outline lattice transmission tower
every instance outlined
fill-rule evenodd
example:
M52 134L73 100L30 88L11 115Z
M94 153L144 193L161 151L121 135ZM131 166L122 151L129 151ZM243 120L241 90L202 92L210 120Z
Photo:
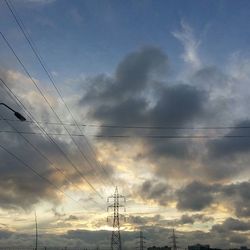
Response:
M170 237L172 240L172 250L177 250L178 246L177 248L177 238L178 238L175 233L175 229L173 227L172 236Z
M39 249L38 248L38 230L37 219L36 210L35 212L35 230L36 228L35 237L35 250Z
M114 194L108 197L107 202L108 200L108 203L112 201L112 205L108 205L108 212L111 208L113 212L113 215L111 216L113 224L113 227L111 239L111 250L122 250L121 238L120 231L120 219L125 217L122 217L124 216L120 214L120 208L123 208L125 212L125 207L124 203L126 202L125 196L119 194L118 192L118 188L116 186ZM109 221L109 216L108 219Z
M138 243L139 247L138 245L137 249L142 250L146 249L145 246L146 242L145 241L145 236L144 238L143 233L144 232L140 231L139 236L139 245Z

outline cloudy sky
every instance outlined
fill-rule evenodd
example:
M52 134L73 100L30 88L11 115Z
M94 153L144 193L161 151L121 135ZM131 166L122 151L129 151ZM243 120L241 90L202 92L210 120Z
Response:
M125 215L127 219L122 224L122 239L125 249L135 248L139 229L143 230L148 245L170 245L171 230L175 227L178 237L178 246L182 248L198 242L224 248L250 245L250 180L249 176L250 126L250 45L250 2L246 0L231 1L221 0L113 1L73 0L1 0L0 5L0 100L21 113L27 118L26 122L19 122L7 108L0 105L0 246L34 246L34 215L36 210L40 237L39 246L77 246L105 248L109 247L112 227L107 220L107 197L113 194L116 185L127 198Z

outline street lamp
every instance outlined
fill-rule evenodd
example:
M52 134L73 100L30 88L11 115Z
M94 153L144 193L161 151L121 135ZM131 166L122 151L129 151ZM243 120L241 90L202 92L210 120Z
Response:
M21 121L26 121L26 118L18 112L14 110L4 103L0 103L0 105L3 105L4 106L13 112L16 117Z

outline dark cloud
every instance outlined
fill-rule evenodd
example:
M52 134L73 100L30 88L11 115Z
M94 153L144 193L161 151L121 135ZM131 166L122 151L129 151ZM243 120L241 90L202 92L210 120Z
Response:
M179 219L169 220L158 214L157 214L153 216L130 216L128 220L129 223L139 228L143 226L146 227L144 226L168 227L173 228L171 227L181 226L187 224L193 224L197 222L201 223L205 223L209 221L213 221L213 218L200 213L198 214L190 214L192 215L187 214L183 214Z
M130 120L134 124L144 124L142 123L146 121L146 111L147 103L146 101L142 99L137 99L131 98L121 102L117 103L116 105L111 107L106 105L101 106L92 113L92 117L98 120L102 121L106 124L129 124ZM113 134L113 131L109 129L103 129L102 133L109 134Z
M94 244L92 243L97 242L97 238L100 243L104 241L107 241L110 235L110 232L103 230L98 231L80 230L69 230L65 236L66 238L71 239L80 239L89 244Z
M197 71L192 78L192 82L201 89L203 89L209 92L209 101L206 106L208 107L204 121L205 124L219 124L224 127L226 123L233 128L231 129L210 131L213 137L215 134L224 135L226 136L224 137L208 141L206 144L207 155L202 163L203 167L202 172L211 180L227 180L227 181L248 170L248 154L250 146L248 138L228 138L228 137L237 135L244 136L249 134L249 129L234 129L233 126L242 127L249 127L249 118L245 109L248 105L244 103L244 91L240 88L241 82L239 82L230 75L223 72L218 68L212 66L210 67L205 67Z
M114 97L114 92L117 97L122 96L133 95L137 92L142 90L148 84L150 79L158 77L159 73L167 72L168 64L168 60L166 54L162 50L155 47L148 47L138 51L129 54L118 64L115 75L116 83L111 88L107 89L105 95Z
M16 208L21 207L25 209L31 208L32 205L39 202L41 199L52 200L56 201L59 197L57 197L57 191L52 188L49 184L34 174L22 164L13 158L1 149L0 154L1 159L0 196L1 202L0 206L5 209ZM40 158L35 153L31 154L29 152L33 152L26 143L21 140L18 136L10 136L7 140L1 139L1 144L3 143L10 146L6 146L12 153L17 154L21 159L25 159L25 162L30 165L38 172L38 169L43 170L41 174L47 178L52 180L53 173L46 162L42 162ZM37 162L37 156L40 162Z
M13 232L6 230L0 229L0 239L5 239L11 237L11 236L13 233Z
M192 82L193 82L201 88L209 90L220 89L226 88L227 87L230 80L229 76L224 73L216 67L214 66L206 66L208 67L204 67L196 71L192 77Z
M249 190L250 186L250 182L248 181L249 182L244 182L226 185L222 188L222 194L224 198L228 200L229 204L233 206L235 213L238 217L250 217L250 195Z
M190 242L195 242L196 245L197 243L204 244L209 244L211 248L212 247L225 249L226 248L238 248L243 245L248 245L249 243L249 239L245 236L241 234L237 233L231 233L227 232L227 233L218 232L210 231L208 232L198 231L199 230L192 232L187 232L183 234L184 239L188 242L189 245L193 244Z
M223 232L238 231L249 231L250 229L250 223L248 220L247 222L243 221L233 218L228 218L221 224L217 224L213 225L212 230L219 232Z
M129 223L137 225L145 225L149 222L149 218L148 217L138 216L130 216L128 220L129 222ZM153 218L150 218L150 221L152 221L151 219Z
M65 219L69 221L75 221L80 219L78 217L74 215L71 215L67 218Z
M195 220L193 216L190 216L186 214L182 215L182 216L178 222L178 223L183 224L194 224Z
M148 142L148 148L150 156L151 157L155 160L159 158L166 158L170 156L171 157L178 159L186 159L190 157L191 157L191 151L189 146L188 148L189 143L186 141L165 140L158 140L160 141ZM165 170L170 171L171 166ZM172 132L174 133L170 135L176 135L176 132ZM161 169L160 167L159 172L162 173Z
M148 180L142 183L142 184L137 190L136 194L140 196L141 199L146 200L150 200L156 202L160 205L164 206L167 205L170 200L172 200L172 190L170 186L164 183L152 180L153 181Z
M156 124L164 124L171 127L171 126L176 127L174 126L180 127L187 123L192 121L196 117L202 114L203 106L206 96L204 92L200 91L194 87L188 85L180 84L179 85L167 87L163 88L160 95L158 101L155 106L148 114L150 118L149 120ZM158 157L166 157L171 156L178 159L186 159L191 156L191 147L189 146L189 142L185 141L168 140L152 141L148 141L148 143L150 152L149 152L154 159ZM181 130L173 129L165 133L168 135L179 135L180 131ZM149 133L156 133L153 131Z
M244 235L238 234L234 234L230 236L229 241L232 243L234 243L242 245L247 243L248 239L248 237Z
M154 108L152 110L152 114L151 116L153 121L157 121L160 124L177 125L175 126L182 125L186 122L191 121L198 115L202 113L203 108L203 104L206 98L205 92L199 90L195 87L189 85L181 84L177 85L171 86L161 89L159 94L160 94L158 101Z
M61 218L65 217L67 215L63 212L58 211L56 207L55 207L51 209L55 217L60 219Z
M236 177L246 170L246 166L242 165L242 162L234 160L215 160L211 158L207 157L205 161L202 161L203 166L201 170L202 170L202 174L206 176L206 179L210 181L219 181L224 180L228 181L231 179Z
M31 208L34 204L44 199L56 203L60 201L60 195L46 182L37 176L21 163L2 149L0 149L0 156L1 160L0 167L1 172L0 179L0 198L1 200L0 207L6 209L16 209L20 208L27 209ZM23 160L25 163L33 168L42 175L59 185L64 185L63 181L58 181L53 170L49 165L49 163L45 160L20 136L16 134L10 134L0 133L0 141L3 146L12 153ZM56 158L58 154L55 149L40 136L33 137L26 135L25 138L44 152L48 153L48 155ZM27 123L11 122L11 127L7 122L0 121L0 126L1 130L18 130L29 132L36 131L32 125ZM20 112L26 116L25 112L14 102L6 92L1 92L1 100L12 108ZM13 113L1 106L1 118L14 119ZM11 89L14 85L10 84L6 72L2 71L0 73L0 77L4 79ZM12 125L15 129L11 128Z
M214 199L214 195L213 195L216 190L216 188L209 185L204 184L200 182L194 181L183 188L177 191L176 196L177 194L177 208L181 210L189 210L198 211L208 207L213 203Z
M88 248L92 249L98 246L104 249L108 249L110 246L110 242L111 232L102 230L96 231L83 230L77 229L79 230L71 230L65 233L59 235L53 234L44 234L40 233L39 238L39 246L46 246L49 248L50 246L80 248ZM187 246L199 243L204 244L210 244L211 247L226 248L233 248L249 244L249 239L244 235L240 233L230 232L225 233L212 230L208 232L198 231L194 231L184 232L177 229L178 242L180 247L186 248ZM140 228L142 230L147 242L147 247L155 245L161 246L170 245L168 239L172 234L172 229L163 227L153 226L144 226ZM12 235L0 239L0 246L9 246L28 247L34 245L34 236L31 234L24 234L12 233ZM137 231L121 231L121 236L123 249L127 250L132 249L137 245L137 239L139 235L139 230Z
M83 104L87 101L102 102L123 101L139 93L146 88L152 79L158 78L159 73L163 73L167 71L168 67L168 61L167 57L164 52L160 49L155 47L147 47L137 51L129 54L119 63L117 67L113 78L102 75L95 77L89 81L90 89L81 101ZM94 97L99 98L93 100Z
M231 157L238 153L245 153L249 152L250 148L250 141L246 138L237 138L231 139L224 137L225 138L218 139L210 142L208 145L209 152L211 157L215 158L228 157L226 158ZM243 129L245 127L250 127L250 121L248 120L244 120L234 125L237 127L241 127L242 129L236 129L238 128L232 129L228 134L227 132L226 136L237 136L235 135L242 136L247 136L249 135L249 131L250 129Z
M88 78L87 83L90 87L82 98L80 104L89 110L88 118L102 125L106 124L144 126L152 126L163 125L175 127L195 126L192 124L202 124L199 126L212 126L220 122L225 124L225 118L230 119L230 125L235 121L231 111L234 101L230 91L226 93L223 88L231 86L232 81L231 77L215 67L205 67L198 70L187 82L172 82L167 76L160 81L156 81L155 70L155 65L145 61L149 59L148 54L157 54L159 58L163 58L164 53L158 49L144 48L126 56L119 65L113 75L109 76L102 75L92 78ZM247 153L250 145L247 139L233 139L223 138L211 141L190 139L185 140L169 139L154 139L143 138L139 139L135 136L162 135L176 136L195 134L212 136L223 131L211 130L185 130L175 129L167 130L119 128L101 127L97 133L104 135L130 135L129 141L123 138L115 141L111 138L101 138L112 144L138 142L142 143L144 147L139 153L140 159L145 160L154 165L154 175L168 178L183 178L189 181L193 180L193 171L196 171L197 177L206 181L214 181L229 180L247 170L248 159L246 154L244 160L237 156L242 153ZM243 130L233 130L225 135L247 134L249 129ZM159 60L156 68L160 65L167 71L166 63L167 59L165 55L166 60ZM235 125L239 126L249 126L250 121L246 120ZM123 76L124 72L133 72L129 78ZM131 59L132 61L133 69L128 65ZM230 163L224 159L230 159ZM135 86L131 85L134 80ZM134 72L138 71L138 75Z
M1 172L0 179L0 198L1 200L0 207L6 209L17 209L21 208L26 210L31 209L33 205L39 203L42 199L57 204L62 201L63 195L55 187L59 188L63 191L67 190L71 185L71 183L77 184L83 181L73 168L69 166L67 161L55 145L52 144L50 140L40 135L24 135L25 139L22 136L15 133L0 133L0 138L1 144L9 151L15 155L41 175L48 179L53 185L40 178L24 165L2 149L0 149L0 156L1 160L0 167ZM77 156L77 152L68 138L62 137L55 137L54 139L58 145L65 153L70 158L74 158L76 165L83 167L80 171L84 174L90 167ZM40 132L33 123L9 122L9 125L6 121L0 120L0 129L10 131ZM5 92L1 92L1 100L16 110L26 115ZM1 117L9 119L15 119L12 112L1 106ZM47 131L65 132L61 127L51 126L47 126ZM48 158L48 160L39 154L26 140L27 140L44 155ZM93 179L95 173L88 171L88 178ZM62 171L67 176L68 180L55 168L55 166ZM48 115L45 111L46 120L50 120ZM109 168L108 174L112 173L111 168ZM50 163L54 163L54 168ZM35 112L42 116L39 112Z
M24 161L24 162L38 173L49 180L50 183L36 175L32 171L3 150L0 150L0 154L1 162L0 167L1 171L0 182L0 197L1 201L0 206L5 209L19 209L17 208L30 209L35 204L43 200L50 201L56 205L62 201L64 196L57 188L65 192L70 187L74 188L81 183L85 183L77 172L67 164L67 162L52 144L40 136L27 137L30 142L42 152L42 154L46 155L50 161L54 163L57 169L56 169L35 150L22 138L18 135L12 134L7 136L1 134L1 144ZM98 184L100 180L96 180L94 171L86 171L89 166L78 162L78 170L91 181L95 179ZM65 141L57 140L58 145L65 151L69 158L72 153L70 148L71 146ZM71 186L73 182L75 186ZM83 169L79 168L81 165ZM60 172L63 171L64 175Z
M232 92L232 84L234 81L230 75L230 74L224 72L219 68L215 66L204 66L196 71L192 76L190 80L194 86L208 93L208 100L205 106L204 111L203 121L202 123L206 125L211 124L211 125L218 124L225 125L225 122L231 125L235 120L236 116L232 115L233 110L237 107L236 100Z
M204 184L200 182L194 181L182 188L176 191L177 208L181 210L187 210L198 211L207 208L214 203L221 204L226 207L232 209L234 214L239 217L250 217L250 193L249 195L250 182L249 181L224 185L220 184Z
M176 223L181 225L186 224L193 224L198 221L204 223L208 222L209 221L213 221L213 217L207 216L203 214L199 214L201 213L197 214L193 214L191 215L187 214L183 214L179 220L178 219Z
M148 225L156 225L162 222L166 222L165 221L161 215L157 214L153 216L129 216L128 221L129 223L139 227Z
M89 89L82 98L79 104L89 108L88 117L103 124L154 126L154 125L181 126L192 121L196 118L202 115L203 108L207 98L206 93L193 86L184 83L172 84L157 81L159 70L163 72L167 72L168 64L167 56L160 49L152 47L147 47L126 56L118 66L113 77L102 75L87 79L87 85L89 85ZM177 143L173 141L163 142L155 142L151 140L145 140L148 146L148 155L153 158L160 156L165 157L172 156L176 158L186 158L189 154L189 148L187 143ZM145 135L156 134L156 130L145 130L143 131L120 128L115 129L104 127L98 133L108 135ZM178 130L174 130L160 132L173 135L178 134Z

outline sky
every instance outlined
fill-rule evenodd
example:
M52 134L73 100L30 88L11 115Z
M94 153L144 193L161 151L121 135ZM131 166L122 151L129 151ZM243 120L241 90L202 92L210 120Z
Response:
M10 110L0 105L0 247L12 246L35 247L35 213L37 214L39 237L39 246L82 247L109 249L112 227L112 221L106 219L113 213L107 210L107 198L114 193L116 185L120 194L126 196L126 210L120 209L126 220L121 220L121 233L123 250L135 248L140 229L144 232L148 246L157 245L171 245L170 236L174 227L178 238L178 247L183 248L196 243L209 244L213 247L228 248L250 245L250 181L249 177L250 125L249 105L250 55L250 2L246 0L231 1L225 0L166 0L120 1L72 0L1 0L0 5L0 100L26 117L26 122L19 122Z

